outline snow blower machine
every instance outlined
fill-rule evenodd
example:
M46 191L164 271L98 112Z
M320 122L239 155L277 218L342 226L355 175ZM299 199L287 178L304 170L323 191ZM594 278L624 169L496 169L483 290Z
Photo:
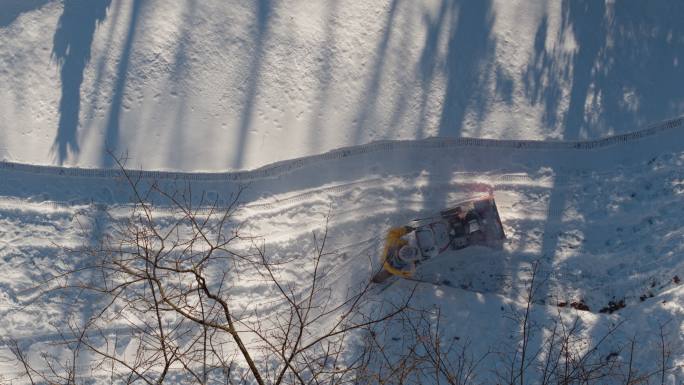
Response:
M505 235L491 189L487 194L460 203L440 212L436 215L425 218L417 219L404 226L391 228L387 233L382 258L382 268L371 280L376 283L381 283L393 276L411 278L415 272L417 266L424 261L435 257L449 250L458 250L474 245L488 246L494 248L500 248L505 240Z

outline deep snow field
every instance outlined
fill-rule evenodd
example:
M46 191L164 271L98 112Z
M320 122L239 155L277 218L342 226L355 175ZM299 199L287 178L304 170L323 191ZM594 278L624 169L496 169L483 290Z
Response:
M477 247L447 253L424 265L417 274L423 282L399 281L372 293L373 304L396 302L413 292L412 306L441 309L443 338L458 338L479 361L473 383L496 383L503 364L499 353L516 347L519 327L511 318L525 310L532 265L539 264L530 318L540 328L560 316L578 326L598 360L627 364L630 343L635 340L634 367L652 383L684 384L684 157L684 23L684 2L578 1L322 1L0 0L0 338L0 383L25 383L21 368L9 350L8 338L14 338L36 364L70 321L88 318L94 305L57 292L41 293L37 285L55 274L81 266L84 258L64 250L93 242L130 211L132 194L109 152L125 155L127 167L146 184L156 182L168 190L188 187L222 203L242 186L241 207L234 218L249 235L262 236L275 256L294 259L283 278L293 284L307 281L310 260L296 258L312 250L312 232L321 232L329 215L327 248L337 256L322 263L326 284L340 292L365 283L377 268L386 230L460 201L487 186L492 188L508 240L501 251ZM242 315L268 306L274 289L255 277L241 276L231 291ZM390 351L400 351L405 342L391 324L382 336ZM79 357L79 371L108 383L92 370L87 355ZM126 327L114 323L108 331L126 334ZM539 335L531 340L532 348L545 348ZM159 217L173 215L160 205Z

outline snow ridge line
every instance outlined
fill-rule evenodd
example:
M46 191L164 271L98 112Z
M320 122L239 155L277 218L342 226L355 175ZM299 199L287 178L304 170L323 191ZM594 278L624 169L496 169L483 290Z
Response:
M223 181L244 182L257 179L275 177L317 162L344 158L372 153L417 148L446 148L469 147L525 149L542 150L591 150L634 141L668 131L681 128L684 121L684 116L652 125L644 129L625 134L617 135L595 140L573 141L504 140L500 139L456 138L436 137L418 140L409 140L379 141L361 145L336 149L326 153L278 162L252 170L228 172L185 172L128 170L129 175L134 178L183 180L190 181ZM122 177L122 173L117 169L92 168L94 169L34 165L4 161L0 161L0 170L8 170L32 173L84 177L115 178Z

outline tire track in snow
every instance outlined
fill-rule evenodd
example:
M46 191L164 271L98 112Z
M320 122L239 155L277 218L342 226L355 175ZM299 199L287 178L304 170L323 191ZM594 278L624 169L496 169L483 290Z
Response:
M525 173L489 174L478 172L457 172L451 178L457 177L458 181L451 183L455 187L464 186L487 185L497 188L513 185L549 187L561 187L578 183L577 181L581 176L564 175L546 176L535 177ZM260 211L278 209L282 207L309 200L313 196L326 194L331 195L343 193L355 188L366 188L381 185L386 185L387 177L360 180L313 189L292 195L278 194L243 204L241 208ZM38 201L34 198L24 199L6 196L0 196L0 210L42 211L49 210L64 212L92 209L102 210L111 209L131 209L133 204L87 203L71 200L67 201L53 200ZM176 211L168 206L154 206L155 211L167 213ZM607 176L616 173L612 171L595 172L594 176ZM208 212L212 207L196 207L199 213ZM391 176L399 178L415 175L415 172ZM641 164L627 168L622 167L623 171L641 168ZM287 195L280 199L278 195Z
M449 188L466 189L486 185L497 191L515 186L523 187L560 188L580 185L585 178L584 174L572 175L564 174L535 176L525 173L490 174L478 172L458 172L450 175ZM356 189L366 190L380 186L387 186L388 177L378 177L311 189L293 195L289 194L278 194L241 204L241 210L248 211L252 214L256 212L284 209L309 201L314 197L323 196L329 201L340 203L351 200L353 197L341 198L342 195ZM39 201L34 198L25 199L8 196L0 196L0 212L9 213L36 212L43 213L79 215L93 211L104 211L109 210L126 213L133 208L132 204L85 203L81 200L49 200ZM155 205L154 210L159 213L168 215L178 212L175 208L163 205ZM414 172L403 174L393 175L389 178L418 180L419 176ZM608 177L615 174L616 170L608 170L599 172L592 172L590 176L597 178ZM644 167L638 164L630 167L621 167L619 171L623 173L629 173ZM196 208L198 213L205 214L213 209L209 206ZM435 189L434 180L430 189Z
M550 188L549 179L545 177L537 179L523 174L497 176L493 178L477 178L477 173L463 173L472 174L473 178L461 178L456 182L432 183L427 191L423 191L423 186L414 186L409 184L404 195L394 192L390 202L374 202L346 207L361 198L353 193L355 189L360 189L363 196L377 196L382 190L387 188L387 178L348 183L309 191L272 202L247 204L236 214L236 218L243 218L254 224L270 222L276 217L288 211L315 205L316 208L309 207L309 212L301 214L311 216L318 213L316 209L322 209L332 204L338 207L335 211L336 223L343 223L354 221L354 213L363 213L367 216L390 212L398 205L405 207L420 206L426 198L401 198L406 195L423 195L439 192L460 192L464 197L471 193L483 192L483 188L488 187L503 192L514 186L521 188L529 187ZM114 205L108 208L105 204L72 205L68 202L49 201L45 202L27 202L21 199L9 197L0 197L0 213L7 219L14 217L23 217L27 212L47 215L51 221L58 215L72 221L79 217L95 217L97 213L107 211L108 223L122 223L129 215L133 205ZM281 231L268 231L269 239L277 239L281 235L287 233L289 238L321 228L316 223L293 230L290 226ZM172 217L179 212L176 208L164 206L155 206L154 210L159 214ZM211 208L196 211L207 213ZM260 233L257 225L254 233Z
M387 189L388 177L357 181L314 189L290 196L262 199L244 205L240 217L249 218L251 222L267 221L290 210L305 209L305 202L321 205L325 201L325 206L332 204L343 206L360 198L352 193L358 189L362 195L373 195L381 188ZM440 183L431 182L427 193L442 192L475 191L481 186L488 186L501 193L517 189L535 187L544 189L553 188L566 188L581 185L588 175L581 174L577 175L535 176L527 174L503 174L497 175L467 172L463 172L450 175L451 180ZM109 211L108 218L112 220L127 218L132 205L124 204L117 204L109 206L105 204L75 204L71 201L49 201L41 202L11 197L0 197L0 213L6 218L21 216L27 213L39 213L54 217L54 215L93 216L98 212ZM391 190L408 186L403 196L422 195L421 176L414 173L393 176ZM397 196L393 202L397 205L418 205L427 198L401 198ZM178 210L164 206L155 206L155 212L166 215L174 215ZM616 171L592 172L591 178L602 178L611 176ZM374 203L372 206L350 208L358 212L375 211L379 206ZM645 166L637 165L632 167L619 169L619 172L630 174ZM295 233L307 233L321 226L306 226ZM558 215L562 214L556 207L545 215ZM290 227L286 230L291 236L294 230ZM278 236L279 232L268 232L272 236ZM380 205L385 209L389 209L391 205ZM344 209L345 214L351 209ZM273 200L266 203L262 200Z
M268 211L306 201L317 195L331 195L343 193L356 188L367 188L386 184L387 177L362 180L313 189L293 195L280 198L276 195L266 198L261 198L251 202L243 204L241 208L258 211ZM54 200L38 201L34 199L29 200L6 196L0 196L0 210L10 210L43 212L48 210L56 212L69 212L82 211L88 209L97 209L101 210L112 209L131 209L133 205L129 204L84 203L80 202ZM464 172L457 174L463 179L453 183L454 187L464 187L487 184L494 186L502 186L509 184L539 183L543 185L548 184L549 178L535 178L526 174L505 174L489 177L482 177L483 173ZM176 210L167 206L154 206L155 211L168 213ZM197 207L198 213L207 213L211 207ZM402 177L416 174L414 173L395 176Z

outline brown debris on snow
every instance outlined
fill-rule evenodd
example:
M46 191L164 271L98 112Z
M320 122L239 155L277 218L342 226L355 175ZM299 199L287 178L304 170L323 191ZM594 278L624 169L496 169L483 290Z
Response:
M604 307L598 311L601 313L606 313L611 314L616 311L625 307L626 307L626 305L624 299L621 299L617 301L609 301L608 306Z
M578 301L574 301L569 304L570 307L577 310L586 311L590 311L590 309L588 305L581 299ZM568 306L568 302L564 301L562 301L557 303L558 308L559 307L566 307Z

